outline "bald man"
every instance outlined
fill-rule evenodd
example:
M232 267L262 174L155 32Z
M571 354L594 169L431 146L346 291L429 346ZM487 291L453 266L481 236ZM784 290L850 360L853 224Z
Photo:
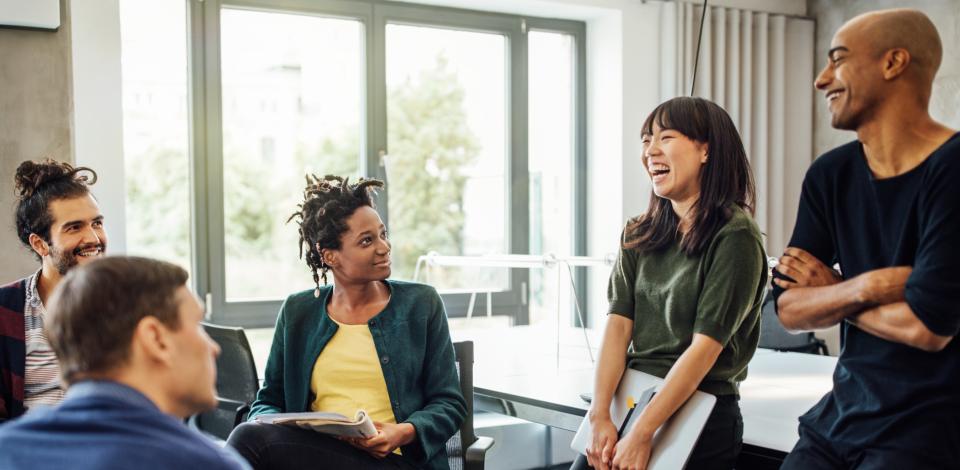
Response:
M928 112L932 83L942 57L941 40L931 20L918 11L898 9L863 14L846 23L833 38L826 65L814 83L825 95L835 128L856 131L857 140L829 151L812 164L805 177L795 229L790 244L775 270L774 291L780 320L789 330L806 331L841 325L843 346L834 375L834 389L799 420L800 439L783 464L783 469L939 469L960 467L960 343L954 340L960 327L960 195L960 134L933 120ZM839 263L839 272L829 268Z

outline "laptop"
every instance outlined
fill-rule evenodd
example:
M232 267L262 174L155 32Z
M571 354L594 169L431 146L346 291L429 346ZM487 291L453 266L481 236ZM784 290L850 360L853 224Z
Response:
M676 470L684 467L707 421L716 401L715 396L700 391L696 391L655 434L652 445L651 454L647 468L651 470ZM646 373L627 368L621 380L611 405L611 416L614 424L625 433L630 429L634 421L655 393L662 388L663 379ZM584 418L571 444L571 449L584 455L592 436L589 420Z

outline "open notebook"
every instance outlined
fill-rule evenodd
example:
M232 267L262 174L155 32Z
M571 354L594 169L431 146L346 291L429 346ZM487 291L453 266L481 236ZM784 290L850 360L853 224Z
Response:
M359 410L355 418L351 419L340 414L327 412L314 412L267 414L256 417L254 421L262 423L295 426L313 430L320 433L337 436L370 438L376 435L377 431L371 419L363 410Z
M656 433L653 440L651 455L647 468L651 470L671 470L680 469L684 467L716 402L716 397L696 390L688 400ZM663 379L628 368L624 373L611 405L611 416L614 424L625 432L629 430L642 409L663 384ZM582 454L593 437L589 420L584 418L571 444L572 449ZM635 404L635 408L631 413L630 404ZM624 423L628 417L630 422Z

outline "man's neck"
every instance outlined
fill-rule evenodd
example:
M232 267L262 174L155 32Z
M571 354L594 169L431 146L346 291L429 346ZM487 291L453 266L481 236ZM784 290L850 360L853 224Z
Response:
M163 381L158 381L148 373L131 368L126 368L102 374L93 378L113 381L127 386L141 393L157 406L160 411L168 415L180 418L185 418L193 414L183 408L163 386Z
M37 290L42 304L46 306L50 295L62 279L62 277L57 269L43 265L39 275L37 278Z
M955 131L933 120L925 110L896 109L888 108L879 112L872 120L857 128L858 139L862 142L868 165L876 178L882 179L901 175L917 167L932 153L951 137Z

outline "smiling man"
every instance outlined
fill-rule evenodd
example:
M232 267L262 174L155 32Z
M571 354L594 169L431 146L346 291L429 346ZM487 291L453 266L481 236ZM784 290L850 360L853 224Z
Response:
M44 330L45 306L49 297L64 275L74 266L88 262L104 255L107 243L101 211L89 188L96 180L96 173L92 169L81 167L75 168L66 163L47 160L41 162L25 161L16 170L15 183L18 199L16 210L16 231L21 242L31 249L41 264L40 269L30 276L0 288L0 422L14 418L39 405L55 405L63 399L65 389L61 384L59 366L55 355L49 344Z
M814 83L827 100L834 127L857 132L857 140L827 152L813 163L804 180L796 225L790 244L776 269L775 293L780 321L790 330L814 330L840 324L843 346L833 378L833 390L799 420L800 440L784 463L784 469L928 469L955 468L960 458L960 343L953 340L960 330L960 213L960 134L931 118L928 111L934 77L941 62L942 48L938 33L929 18L915 10L896 9L867 13L848 22L834 35L826 65ZM828 268L839 263L840 273Z

